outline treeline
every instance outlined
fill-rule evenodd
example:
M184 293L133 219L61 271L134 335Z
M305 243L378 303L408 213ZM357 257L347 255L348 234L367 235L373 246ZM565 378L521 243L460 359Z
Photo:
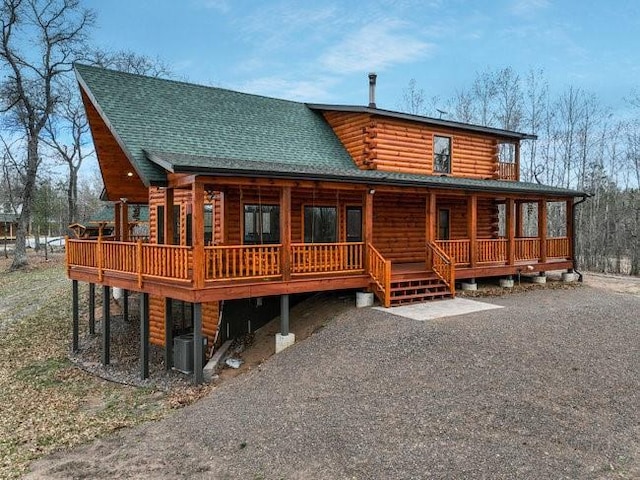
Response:
M586 270L640 275L640 97L637 92L628 92L629 118L619 118L594 94L572 85L559 93L552 93L543 71L533 70L521 74L508 67L480 72L468 88L456 91L452 98L428 97L413 79L403 93L399 108L411 113L536 134L539 140L523 142L521 153L521 180L575 189L589 193L593 196L577 208L577 238L576 253L579 267Z

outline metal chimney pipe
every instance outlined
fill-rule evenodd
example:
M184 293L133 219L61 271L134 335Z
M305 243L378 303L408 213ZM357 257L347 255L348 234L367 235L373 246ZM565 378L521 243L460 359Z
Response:
M368 76L369 76L369 108L376 108L375 96L376 82L377 77L376 73L371 72Z

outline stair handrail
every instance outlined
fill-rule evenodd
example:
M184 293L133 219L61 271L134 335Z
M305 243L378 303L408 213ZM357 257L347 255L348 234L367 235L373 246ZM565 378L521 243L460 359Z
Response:
M455 297L455 264L452 258L449 257L443 249L438 246L435 242L427 242L427 262L436 275L447 285L451 293L452 297Z
M383 255L369 242L367 245L367 252L368 258L367 260L368 272L374 283L374 292L376 295L386 308L390 307L391 302L390 298L391 294L391 261L385 259Z

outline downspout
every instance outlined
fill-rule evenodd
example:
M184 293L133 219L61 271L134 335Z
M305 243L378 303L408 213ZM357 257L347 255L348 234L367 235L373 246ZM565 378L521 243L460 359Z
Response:
M573 268L574 273L578 273L578 281L582 283L583 281L583 274L577 269L576 244L576 230L575 226L576 222L576 207L585 202L588 198L592 196L591 194L584 194L582 199L574 203L573 202L572 215L572 231L573 233L572 238Z

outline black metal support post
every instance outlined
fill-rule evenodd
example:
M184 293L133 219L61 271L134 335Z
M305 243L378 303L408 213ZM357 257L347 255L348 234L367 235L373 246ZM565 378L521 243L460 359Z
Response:
M129 292L126 288L123 291L123 321L128 323L129 321ZM142 301L141 304L142 306Z
M284 294L286 295L281 295L280 299L281 313L280 317L281 321L281 332L280 332L282 336L289 336L289 294Z
M78 351L79 347L79 288L77 280L72 280L72 314L73 322L72 345L72 349L74 353Z
M95 332L95 283L89 283L89 334L94 336Z
M203 350L202 327L202 307L201 303L193 303L193 330L194 346L193 350L194 354L194 383L199 386L203 381Z
M165 359L165 369L170 370L173 366L173 328L172 305L172 299L167 297L165 300L165 353L164 351Z
M110 287L103 284L102 328L102 364L106 366L110 364Z
M149 318L149 293L142 293L140 297L140 370L142 379L147 379L149 376L149 339L150 335Z

